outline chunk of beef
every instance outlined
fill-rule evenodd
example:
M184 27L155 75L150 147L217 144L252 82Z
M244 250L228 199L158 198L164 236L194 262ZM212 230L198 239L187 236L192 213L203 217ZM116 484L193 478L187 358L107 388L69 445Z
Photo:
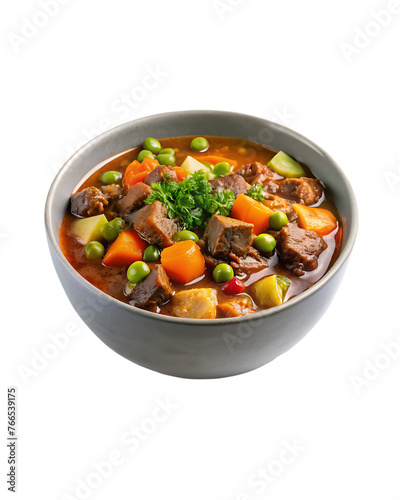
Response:
M236 172L236 174L240 175L244 178L246 182L252 185L257 184L265 185L267 180L274 178L274 173L269 167L264 165L259 162L255 162L249 164L245 166L241 169Z
M279 190L279 184L277 180L275 179L267 179L264 185L264 192L265 192L273 194L277 193Z
M249 249L253 239L253 225L233 218L219 215L213 215L207 225L203 238L208 244L208 252L214 257L222 257L226 256L231 252L239 256L245 256Z
M193 289L180 291L175 294L171 302L173 315L178 317L200 319L214 319L216 315L217 297L217 293L215 289L211 288L201 288L197 289Z
M297 215L293 208L292 202L289 200L265 191L264 190L265 198L263 204L269 208L274 211L281 211L287 215L289 221L292 222L297 219Z
M75 215L83 217L90 216L99 215L104 213L104 207L108 205L108 200L100 190L94 186L90 186L77 193L73 194L71 197L71 212Z
M205 264L208 268L213 269L218 265L225 262L223 260L217 259L205 253L203 253Z
M156 200L151 204L144 207L134 213L132 219L134 229L145 239L150 243L165 247L170 246L174 244L172 237L180 228L176 220L168 217L166 208L160 201Z
M219 190L223 190L225 189L233 192L236 198L241 193L247 194L247 192L251 186L244 179L241 175L234 174L230 174L210 181L212 188L212 194Z
M122 195L123 190L121 186L118 184L113 183L108 185L101 186L101 190L104 195L107 199L109 201L113 201L119 199Z
M285 263L296 275L300 276L304 274L304 271L312 271L318 267L318 257L327 247L326 242L315 232L302 229L295 224L289 223L281 229L276 248L279 255Z
M243 274L247 275L261 271L268 268L268 261L255 249L252 246L245 257L239 257L233 253L230 253L228 256L230 263L236 274Z
M159 306L167 302L172 296L172 288L168 277L162 265L160 264L156 264L146 278L135 286L131 294L130 299L137 305L144 307L154 306L155 305Z
M275 230L268 228L266 231L266 233L271 235L271 237L272 235L277 242L278 239L280 234L280 230Z
M236 298L235 298L221 304L218 304L217 307L218 316L223 318L228 317L237 317L255 312L253 305L252 299L247 296L241 296Z
M165 181L172 181L177 182L177 176L175 171L172 167L168 166L158 166L148 174L144 180L144 183L150 186L154 183Z
M211 269L213 269L219 264L224 262L223 260L217 259L207 254L208 247L207 244L203 239L199 239L197 243L201 251L202 251L206 266Z
M116 209L120 216L124 218L128 215L134 211L139 209L144 205L144 201L153 190L146 184L141 181L130 188L126 195L119 200L116 205Z
M278 189L276 192L281 196L289 199L295 202L307 205L313 205L319 201L323 193L323 188L317 179L302 177L300 178L289 178L279 181L278 182Z

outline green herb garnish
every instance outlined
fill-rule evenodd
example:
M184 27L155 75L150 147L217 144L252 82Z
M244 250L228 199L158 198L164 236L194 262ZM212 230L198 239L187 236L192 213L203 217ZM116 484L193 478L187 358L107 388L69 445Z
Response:
M265 197L263 193L263 187L259 184L255 184L251 186L251 188L247 191L247 195L252 198L256 200L256 201L260 201L260 202L265 200Z
M204 227L213 213L228 216L232 209L235 199L234 192L227 190L220 190L213 194L211 193L212 187L206 177L206 173L201 170L197 170L179 183L173 182L160 182L152 184L152 192L145 201L146 204L150 204L157 200L163 203L166 207L170 218L178 217L183 227L191 230Z

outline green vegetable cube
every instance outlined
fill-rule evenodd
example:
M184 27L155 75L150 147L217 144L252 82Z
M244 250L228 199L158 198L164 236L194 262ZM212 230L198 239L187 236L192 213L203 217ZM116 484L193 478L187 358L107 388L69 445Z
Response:
M305 171L301 165L295 160L282 151L279 151L270 161L268 164L268 167L275 172L280 175L287 178L296 178L301 177L306 175Z
M210 173L210 169L202 163L190 156L187 156L183 163L182 162L181 167L185 169L188 173L193 173L198 170L202 170L208 174Z
M81 239L86 243L90 241L103 239L102 234L102 230L105 225L108 221L104 214L80 219L74 222L71 228L71 232L76 236Z
M290 285L290 281L283 277L275 275L271 275L256 282L252 288L252 293L256 302L262 307L271 307L279 305L283 303L286 292Z

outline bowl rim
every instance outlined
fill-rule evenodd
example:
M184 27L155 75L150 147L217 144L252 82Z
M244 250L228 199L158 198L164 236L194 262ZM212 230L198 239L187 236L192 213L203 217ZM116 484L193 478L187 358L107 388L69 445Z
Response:
M264 319L294 307L316 293L327 284L342 267L349 257L354 245L358 230L358 210L355 195L350 183L342 169L325 150L306 137L285 126L257 116L228 111L210 110L183 110L150 115L123 123L97 136L76 151L63 165L53 180L49 189L45 205L45 226L48 239L61 262L68 271L82 284L93 293L100 295L106 302L122 308L131 313L138 314L146 318L164 322L194 325L216 325L236 324ZM351 211L348 239L341 251L336 261L326 273L315 283L311 287L292 298L284 304L251 314L232 318L199 319L189 318L181 318L159 314L139 308L123 302L107 294L93 285L79 274L68 261L62 252L53 229L53 219L52 208L57 190L70 166L74 164L75 160L104 141L126 129L133 123L139 124L146 121L173 116L186 116L192 114L207 116L217 115L228 118L257 119L262 121L269 127L280 131L322 154L334 167L346 189L349 199Z

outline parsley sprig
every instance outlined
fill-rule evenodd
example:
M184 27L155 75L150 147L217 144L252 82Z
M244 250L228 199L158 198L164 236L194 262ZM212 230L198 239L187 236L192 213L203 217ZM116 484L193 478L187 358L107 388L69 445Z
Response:
M264 201L265 199L265 197L263 193L263 189L262 185L258 184L255 184L251 186L251 188L247 191L247 195L257 201Z
M213 213L228 216L232 209L235 199L234 192L227 190L219 190L212 195L212 187L207 179L204 171L200 170L190 175L179 183L173 182L160 182L152 184L152 192L144 202L150 204L157 200L163 203L166 207L170 218L178 217L183 227L190 229L203 228Z

